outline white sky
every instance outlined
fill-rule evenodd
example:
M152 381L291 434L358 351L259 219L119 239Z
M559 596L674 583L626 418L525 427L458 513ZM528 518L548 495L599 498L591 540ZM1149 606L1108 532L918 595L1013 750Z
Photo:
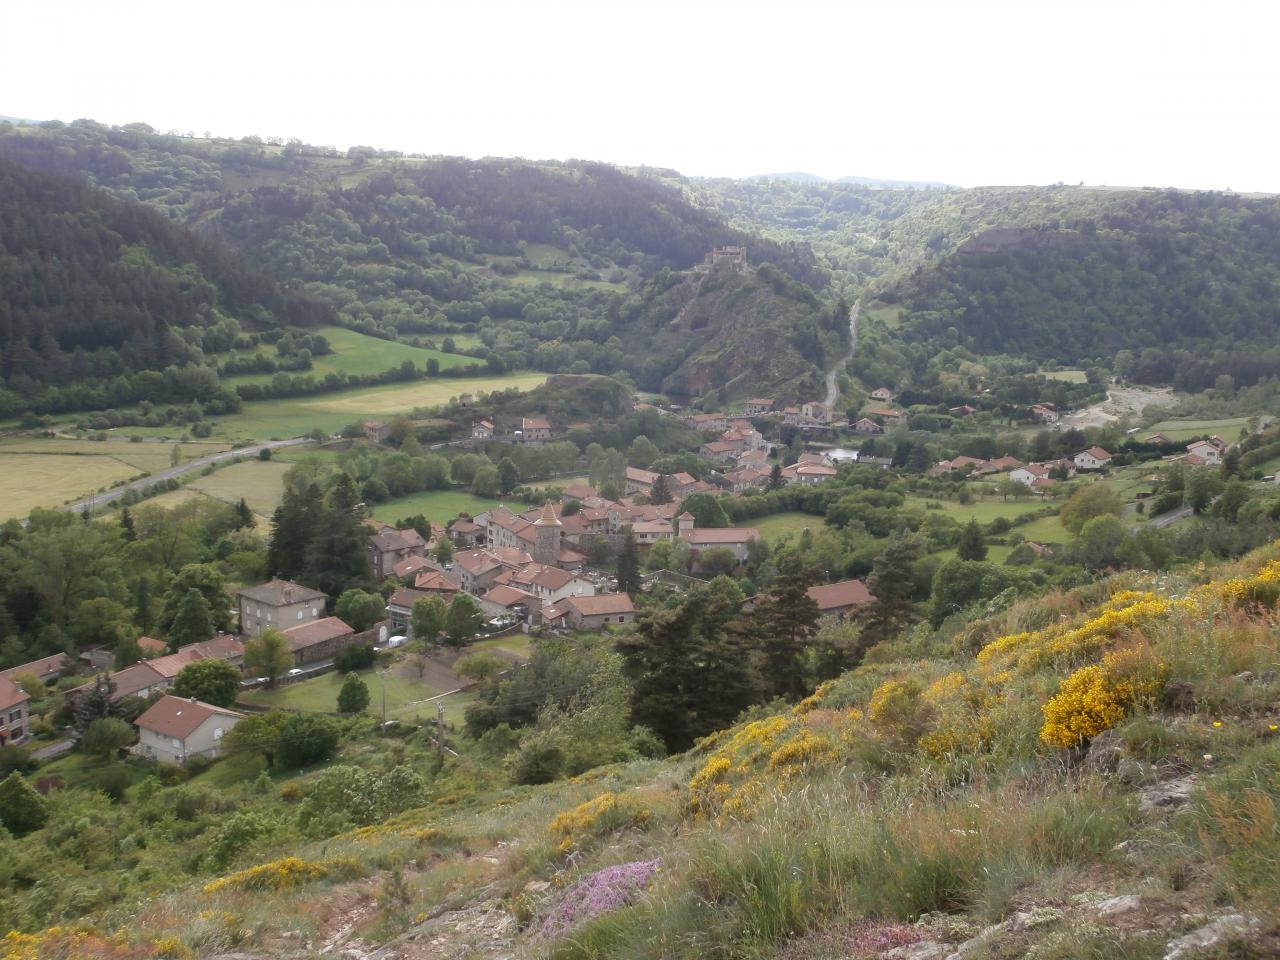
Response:
M392 2L388 0L219 2L104 0L5 0L0 9L0 114L40 119L86 117L113 124L142 120L161 130L290 137L343 147L356 143L428 153L589 159L672 167L686 174L739 176L782 171L944 181L965 185L1069 182L1280 191L1280 60L1276 42L1280 5L1273 2L1092 2L957 0L720 2Z

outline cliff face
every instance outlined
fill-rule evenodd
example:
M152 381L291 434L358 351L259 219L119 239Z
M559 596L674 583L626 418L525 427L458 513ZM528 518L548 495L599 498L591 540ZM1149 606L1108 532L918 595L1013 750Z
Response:
M663 391L674 395L700 396L714 389L722 390L726 399L773 392L794 400L819 388L825 356L820 330L820 311L815 301L785 283L778 283L767 268L692 274L649 299L634 333L652 345L654 357L649 381Z

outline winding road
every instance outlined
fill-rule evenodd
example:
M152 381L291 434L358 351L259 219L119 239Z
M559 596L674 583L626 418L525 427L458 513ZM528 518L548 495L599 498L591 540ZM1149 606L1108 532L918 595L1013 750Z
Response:
M837 377L854 355L857 344L857 323L860 310L860 299L853 304L850 311L849 320L850 348L848 354L831 369L826 375L826 392L824 403L830 409L834 407L838 397Z
M202 469L207 465L231 459L256 457L261 450L301 445L313 442L309 437L298 437L285 440L276 440L254 444L205 456L122 485L64 505L60 509L73 512L80 512L87 508L93 509L117 499L129 490L143 488L156 483Z

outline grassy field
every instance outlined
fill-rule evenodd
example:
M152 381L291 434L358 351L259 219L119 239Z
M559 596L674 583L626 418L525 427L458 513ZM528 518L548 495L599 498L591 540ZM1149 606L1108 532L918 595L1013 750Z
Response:
M336 712L337 697L344 679L343 674L333 671L312 679L283 686L275 690L255 690L241 697L245 702L258 705L318 712ZM368 686L370 694L370 711L381 713L384 685L388 717L406 709L408 705L445 692L394 672L381 673L373 670L359 671Z
M1157 423L1139 434L1143 436L1158 432L1164 434L1174 441L1187 441L1206 434L1218 434L1228 441L1234 441L1238 436L1241 428L1247 424L1249 418L1237 417L1214 420L1167 420Z
M479 362L471 358L377 338L344 328L329 326L315 331L327 337L334 352L314 358L310 374L319 380L329 373L342 373L350 375L364 375L375 374L399 366L407 359L419 369L425 369L428 360L436 359L443 370ZM264 373L242 375L225 378L224 382L230 385L269 382L275 374ZM229 354L218 356L220 362L229 359Z
M815 532L820 531L824 525L824 518L800 512L784 512L766 517L744 521L734 525L741 528L745 527L756 528L767 542L773 544L787 537L798 538L807 527Z
M133 443L123 440L100 441L53 438L0 437L0 519L25 516L36 507L55 507L108 487L114 482L168 469L174 443ZM181 463L228 449L226 444L184 444L178 444Z
M238 439L280 439L300 435L317 428L329 435L336 433L346 426L367 417L386 419L398 413L408 413L417 407L438 406L463 393L485 392L513 387L527 391L545 382L547 374L526 372L497 376L433 379L307 396L247 402L240 413L215 420L215 436ZM171 426L160 428L122 428L121 432L158 436L173 435L177 430Z
M528 659L531 655L531 643L529 635L524 633L515 633L510 635L476 642L469 646L468 652L476 652L486 650L503 650L514 654L524 659Z
M253 459L218 470L209 475L193 480L187 488L228 503L234 503L243 497L253 512L264 518L269 517L279 505L283 495L283 476L292 464L282 461L262 461Z
M924 499L912 497L907 499L907 506L919 508L929 513L938 512L955 519L961 523L966 523L971 519L975 519L980 523L985 524L1002 517L1012 519L1041 509L1047 505L1036 497L1021 501L1011 500L1007 502L1000 499L980 499L970 504L962 504L955 501L943 500L928 501ZM942 507L941 511L929 510L926 506L927 502L941 503Z
M518 512L529 508L527 504L511 499L493 499L478 497L464 490L445 490L420 493L386 502L376 507L372 517L383 522L392 523L401 518L414 516L420 513L432 522L445 524L462 512L474 515L503 504Z
M1071 369L1066 370L1044 371L1039 371L1040 374L1048 379L1072 383L1083 383L1087 381L1085 370Z
M1050 517L1037 519L1027 524L1018 526L1012 529L1022 534L1025 539L1045 544L1066 544L1072 539L1071 535L1062 525L1057 515Z

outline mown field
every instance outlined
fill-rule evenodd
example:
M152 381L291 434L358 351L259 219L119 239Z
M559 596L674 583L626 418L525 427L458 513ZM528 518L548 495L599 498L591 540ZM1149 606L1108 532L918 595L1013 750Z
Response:
M385 691L386 715L388 719L417 716L427 719L435 718L435 703L421 703L426 699L447 692L391 670L387 671L359 671L368 686L370 697L368 713L381 717L383 710L383 696ZM343 681L343 675L335 671L304 681L283 686L274 691L255 690L241 697L246 703L313 712L337 712L337 700ZM474 694L460 693L444 698L446 721L460 725L467 704L474 699Z
M784 512L765 517L743 521L734 525L740 528L756 528L768 543L772 545L788 537L798 538L807 527L817 532L823 528L824 522L822 517L800 512Z
M1229 442L1237 439L1241 429L1249 422L1247 417L1237 417L1213 420L1164 420L1140 432L1143 437L1157 432L1164 434L1174 441L1187 441L1208 434L1218 434Z
M143 473L154 473L169 468L174 443L131 443L119 440L101 441L50 438L0 437L0 519L25 516L37 507L55 507L108 488L117 481L133 479ZM180 461L184 462L228 449L226 444L178 444Z
M464 511L473 516L502 504L517 512L528 509L528 504L509 498L502 499L478 497L465 490L443 490L419 493L386 502L374 508L372 517L383 522L393 523L399 519L421 514L434 523L445 524Z
M435 359L443 370L479 362L475 358L434 350L414 347L408 344L385 340L340 327L320 327L316 332L324 335L329 341L333 352L313 359L311 371L305 371L318 380L330 373L357 375L376 374L401 365L407 359L419 369L425 369L428 360ZM270 382L274 374L241 374L223 379L229 385ZM228 353L215 358L223 363L233 355ZM258 351L271 355L268 351Z
M281 439L302 435L316 428L332 436L348 425L367 417L383 419L421 407L438 406L463 393L474 393L513 388L528 390L545 382L547 374L523 372L495 376L433 379L306 396L247 402L240 413L214 420L214 435L219 438L238 439ZM120 427L118 433L150 436L172 436L183 431L171 425L157 428Z

